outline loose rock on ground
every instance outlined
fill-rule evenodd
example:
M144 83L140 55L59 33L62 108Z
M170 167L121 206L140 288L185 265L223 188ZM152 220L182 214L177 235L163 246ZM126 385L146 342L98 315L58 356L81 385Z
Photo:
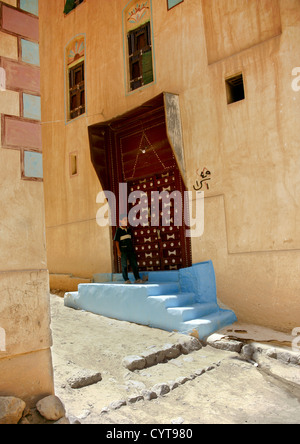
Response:
M26 403L21 399L14 397L0 397L0 424L8 424L12 425L19 424L70 424L69 419L65 417L66 412L63 404L57 396L51 395L37 401L36 408L27 408Z

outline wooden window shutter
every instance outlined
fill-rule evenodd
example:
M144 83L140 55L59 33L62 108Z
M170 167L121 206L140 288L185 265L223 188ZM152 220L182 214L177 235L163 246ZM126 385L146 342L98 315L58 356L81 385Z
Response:
M152 55L152 51L148 51L142 55L142 65L143 81L144 85L153 82L153 72Z
M84 62L82 62L74 67L70 68L69 73L69 91L70 115L70 119L73 119L85 113L85 93L84 70Z

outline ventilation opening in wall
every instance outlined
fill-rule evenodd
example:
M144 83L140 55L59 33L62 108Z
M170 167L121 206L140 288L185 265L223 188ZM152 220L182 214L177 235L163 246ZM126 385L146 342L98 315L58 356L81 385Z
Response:
M236 75L227 79L226 78L226 83L227 103L231 104L245 99L245 93L244 84L243 73Z
M72 177L78 175L78 158L77 153L70 153L70 176Z

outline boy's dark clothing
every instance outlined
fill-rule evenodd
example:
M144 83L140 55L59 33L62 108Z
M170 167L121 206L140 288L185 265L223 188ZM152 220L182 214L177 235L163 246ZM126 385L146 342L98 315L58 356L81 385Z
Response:
M115 241L119 242L119 245L121 253L121 260L122 272L124 280L127 281L129 280L128 275L128 269L127 260L130 263L135 279L138 280L140 279L137 261L132 241L132 231L130 227L126 228L119 227L116 232L114 240Z
M121 252L129 250L133 250L133 246L132 239L133 235L132 234L132 229L129 227L125 228L119 227L118 228L116 232L114 240L118 242L120 247Z

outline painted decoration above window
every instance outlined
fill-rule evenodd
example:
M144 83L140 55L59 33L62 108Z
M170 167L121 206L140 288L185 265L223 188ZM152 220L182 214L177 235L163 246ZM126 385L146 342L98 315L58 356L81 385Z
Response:
M134 8L129 12L129 16L128 21L131 23L139 23L148 11L150 9L147 5L148 2L143 3L145 4L137 4L135 8Z
M128 31L135 28L148 21L150 21L150 7L149 0L145 1L147 2L141 3L132 2L130 6L127 10L126 12L127 24L127 31Z
M84 40L84 36L80 35L77 39L76 37L68 47L67 52L67 64L69 65L80 59L84 57L85 47Z
M185 0L167 0L168 2L168 9L171 9L177 5L183 2Z

